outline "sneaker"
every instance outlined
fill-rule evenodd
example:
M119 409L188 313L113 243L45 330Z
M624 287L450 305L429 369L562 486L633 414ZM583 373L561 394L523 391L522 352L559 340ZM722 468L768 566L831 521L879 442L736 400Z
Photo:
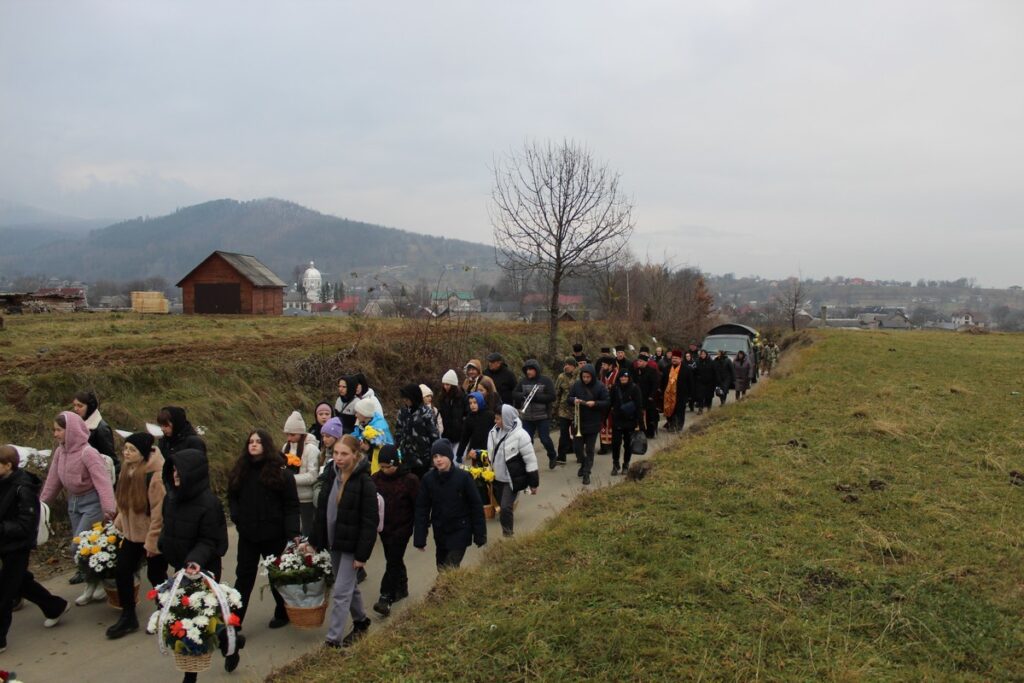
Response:
M378 601L373 606L373 610L385 618L390 615L392 599L387 595L381 595Z
M333 649L339 649L343 646L337 641L329 640L325 640L324 645L325 647Z
M276 616L269 622L268 627L271 629L277 629L282 628L290 623L290 619L286 616L284 617Z
M613 467L611 471L611 476L616 476L619 474L620 470L619 466L617 464L613 464Z
M60 623L60 618L71 611L71 603L66 601L64 603L64 607L57 616L53 617L52 619L48 617L43 620L43 628L52 628Z
M581 477L585 474L584 473L583 467L580 467L577 472L577 477Z
M591 484L590 475L588 474L584 474L582 477L582 484L586 486Z
M555 458L549 458L549 469L553 470L554 469L556 468L557 464L557 459Z
M366 635L371 624L371 618L367 617L360 621L354 621L352 631L344 637L341 643L342 647L348 647L354 644Z
M84 583L86 579L84 573L79 569L69 580L69 584L74 585Z
M79 595L74 601L77 606L84 606L94 601L94 586L91 584L87 584L82 594Z

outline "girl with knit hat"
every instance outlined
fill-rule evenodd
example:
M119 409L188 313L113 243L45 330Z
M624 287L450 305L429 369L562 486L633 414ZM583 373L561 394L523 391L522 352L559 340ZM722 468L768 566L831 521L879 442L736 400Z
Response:
M313 490L319 471L320 449L317 439L307 432L302 416L298 411L293 411L286 421L283 429L286 439L281 452L287 466L294 476L300 511L301 531L304 536L311 533L314 515Z
M457 447L462 435L462 425L466 408L466 395L460 386L459 378L455 370L450 369L444 373L441 382L441 392L437 400L437 405L442 423L442 438L446 438Z
M117 510L112 483L112 466L109 470L102 455L88 444L90 432L84 421L77 413L66 411L56 417L53 426L54 437L59 443L52 456L46 480L39 497L42 501L51 506L61 491L66 491L67 505L72 534L76 537L97 522L114 518ZM92 601L106 599L101 582L86 583L85 591L74 601L81 606ZM77 555L77 545L72 543L72 554Z
M419 384L419 386L422 396L423 403L430 408L433 413L437 427L439 436L443 433L444 429L443 420L440 414L438 407L434 405L434 394L432 389L426 384Z
M165 459L155 445L154 437L145 431L127 436L124 447L122 473L114 490L118 512L113 525L123 533L124 539L118 550L116 569L116 583L122 612L118 621L105 631L108 638L115 639L136 631L139 625L136 610L136 600L134 591L135 573L142 561L146 562L148 579L153 588L166 581L168 564L158 548L158 541L163 524L162 507L166 492L161 475Z
M380 447L386 444L394 444L395 441L389 426L383 415L378 409L379 405L376 400L362 399L356 405L356 424L352 434L360 443L360 449L370 462L371 474L375 474L380 468L376 458Z
M322 401L314 407L314 420L308 431L317 441L318 449L322 448L321 429L326 422L333 417L333 410L331 404L326 401Z

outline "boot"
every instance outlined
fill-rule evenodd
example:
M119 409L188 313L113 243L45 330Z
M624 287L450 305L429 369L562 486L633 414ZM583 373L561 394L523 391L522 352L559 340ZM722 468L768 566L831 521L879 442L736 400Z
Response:
M394 601L393 597L387 594L381 594L377 602L373 606L373 610L382 616L385 617L389 616L391 609L391 605Z
M613 463L613 466L611 472L611 476L616 476L619 474L620 470L618 463Z
M342 639L342 647L348 647L354 644L366 635L371 624L371 618L367 617L360 621L354 621L352 631Z
M225 655L224 669L228 672L233 672L239 664L240 660L240 650L244 648L246 641L245 636L236 630L236 646L235 653L230 655L226 655L228 643L226 629L220 629L218 636L221 653Z
M120 617L117 622L106 630L106 637L109 639L117 639L134 632L138 630L139 624L134 607L123 609Z
M589 485L591 482L589 473L585 473L582 477L582 484L585 485Z
M79 606L84 606L90 603L101 599L105 599L105 592L101 583L87 583L82 594L75 599L75 604Z

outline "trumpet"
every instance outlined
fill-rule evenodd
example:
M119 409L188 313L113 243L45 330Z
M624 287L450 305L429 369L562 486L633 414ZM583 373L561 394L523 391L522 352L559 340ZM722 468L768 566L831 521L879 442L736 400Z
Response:
M576 428L574 435L574 439L582 436L580 428L580 405L581 405L578 401L575 405L574 420Z
M524 401L522 407L520 411L521 414L525 412L534 398L540 387L540 383L534 385Z

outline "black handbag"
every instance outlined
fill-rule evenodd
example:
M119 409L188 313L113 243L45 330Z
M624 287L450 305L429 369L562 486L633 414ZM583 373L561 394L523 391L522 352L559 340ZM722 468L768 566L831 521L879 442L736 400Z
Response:
M646 434L641 431L635 431L633 435L631 443L631 452L635 455L645 455L648 449L648 440Z

